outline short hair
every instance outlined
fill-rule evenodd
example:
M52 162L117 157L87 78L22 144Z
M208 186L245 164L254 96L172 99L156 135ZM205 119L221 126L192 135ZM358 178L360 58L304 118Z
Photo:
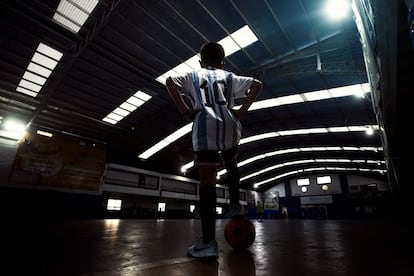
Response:
M217 66L221 65L222 61L223 61L225 56L224 49L219 43L213 42L208 42L203 45L200 50L201 60L205 65L212 66Z

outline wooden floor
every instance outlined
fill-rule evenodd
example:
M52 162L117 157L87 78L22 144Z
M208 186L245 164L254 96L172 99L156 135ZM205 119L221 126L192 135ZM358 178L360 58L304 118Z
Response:
M6 220L1 223L1 275L155 275L159 276L192 275L231 275L235 276L254 275L316 275L320 276L337 275L414 275L414 227L394 222L375 221L295 220L266 220L262 222L253 221L256 228L256 241L246 252L235 252L225 242L223 232L226 220L217 220L217 237L220 257L216 260L198 260L186 256L186 249L200 233L200 220L124 220L108 219L106 220Z

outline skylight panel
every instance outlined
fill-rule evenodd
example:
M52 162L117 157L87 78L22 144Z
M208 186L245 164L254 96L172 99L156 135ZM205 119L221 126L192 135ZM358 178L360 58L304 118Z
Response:
M174 71L178 73L179 74L183 74L189 72L191 72L193 69L185 63L182 63L178 65L179 66L174 67Z
M365 126L349 126L349 130L352 131L366 131L367 127Z
M192 128L192 123L191 123L184 126L165 138L158 143L147 150L137 157L144 159L146 159L175 141L190 132Z
M313 101L326 99L331 98L331 97L328 91L326 90L319 90L321 91L317 91L305 93L302 95L305 97L306 101Z
M240 50L242 50L241 49L234 40L230 37L226 37L218 42L224 49L225 55L227 56L232 54Z
M291 130L283 131L279 131L278 134L282 136L289 135L295 135L308 134L310 133L308 129L298 129L296 130Z
M245 165L256 161L259 160L266 158L266 155L264 154L260 154L262 155L258 155L247 159L243 161L238 162L238 167L241 167Z
M254 34L250 28L250 27L246 25L228 36L217 42L224 48L225 55L226 57L257 41L258 39ZM163 74L156 78L157 81L163 84L165 84L166 79L170 76L191 71L200 68L199 62L200 58L199 53L178 65L169 71Z
M326 133L329 131L325 128L312 128L308 129L309 133Z
M185 61L185 65L186 64L194 70L196 70L200 68L201 68L199 60L201 59L199 55L198 54Z
M262 109L274 107L279 106L283 104L279 99L280 98L274 98L270 99L253 102L249 109L249 111L250 111Z
M136 97L132 96L126 101L126 102L137 107L138 107L145 103L144 101Z
M151 156L162 149L169 145L168 141L162 140L161 141L157 143L157 144L150 148L146 151L137 157L144 159L146 159L150 156Z
M326 147L311 147L312 151L325 151L326 149Z
M140 91L138 91L133 95L136 97L146 102L147 101L151 99L153 97L151 96L150 95L143 92L139 90Z
M179 129L175 132L164 139L170 143L171 143L177 140L191 131L192 127L192 124L188 124L183 127Z
M304 101L300 94L296 94L292 95L280 97L278 99L282 105L284 105L298 103L304 102Z
M290 148L292 149L287 149L279 150L275 152L277 155L291 153L295 152L299 152L300 150L297 148ZM274 155L273 153L269 153L266 155L270 156Z
M75 23L67 18L63 16L58 13L55 13L55 15L53 17L54 20L58 22L65 27L71 31L75 33L78 33L81 27L80 25Z
M121 108L130 111L128 112L132 112L137 109L138 106L131 104L127 102L125 102L121 104L120 107Z
M71 2L75 3L77 6L81 8L85 11L90 14L94 9L99 1L100 0L71 0Z
M21 93L26 94L30 96L35 97L37 96L37 93L33 91L26 89L22 87L18 86L16 89L16 91L20 92Z
M113 124L115 124L119 121L106 117L102 119L103 121Z
M40 43L37 49L37 52L41 53L48 57L49 57L57 61L59 61L63 55L61 52L54 49L53 48L46 45L42 43Z
M184 173L190 168L194 166L194 161L192 161L188 163L183 166L182 165L181 171Z
M171 76L175 76L179 74L173 69L172 69L168 71L157 78L155 79L159 82L163 84L165 84L167 78Z
M249 111L260 109L269 108L282 105L294 103L303 102L307 100L306 95L307 93L303 94L298 94L282 97L269 99L255 102L250 106ZM277 132L269 132L241 139L239 144L242 144L264 139L275 137L281 134ZM327 128L311 128L313 129L299 130L289 130L292 132L286 131L282 132L283 135L303 134L324 133L328 132ZM316 93L311 96L315 100L322 97L327 95L329 91L325 91L314 91L308 93ZM158 78L157 80L164 83L167 76L177 74L172 68L171 70ZM329 130L331 132L346 132L351 130L347 127L331 127ZM357 84L356 86L360 87L364 87L369 93L369 84ZM193 59L193 62L198 61L198 57L195 56L190 59ZM377 130L379 126L370 126ZM241 106L236 106L235 109L239 108ZM348 87L345 90L352 89ZM366 130L366 125L363 130Z
M31 73L27 71L26 71L23 76L23 79L25 79L37 84L41 86L43 86L46 81L46 78L39 76L35 74Z
M267 133L256 135L241 139L239 144L242 144L252 142L254 141L266 139L278 136L280 135L276 132L270 132L268 133Z
M326 90L314 91L305 93L286 96L275 98L268 99L254 102L249 109L249 111L275 107L277 106L297 103L307 101L311 101L322 100L330 98L336 98L346 96L355 95L359 91L363 91L363 93L370 93L369 83L360 84L347 86Z
M165 85L167 77L169 77L165 74L162 75L156 78L156 82L157 81Z
M359 147L360 150L372 151L375 150L373 151L378 151L378 148L372 147ZM382 150L382 146L380 149Z
M332 97L340 97L354 95L359 95L364 93L360 84L355 84L357 85L352 85L341 87L333 88L329 89L329 91Z
M329 127L328 130L330 132L345 132L349 131L348 127Z
M18 86L31 90L35 92L39 92L41 90L42 86L35 84L31 82L27 81L23 79L19 82Z
M352 160L352 162L357 163L364 163L367 161L365 160Z
M301 151L319 151L321 152L331 150L336 150L340 151L342 150L346 151L346 149L342 149L341 147L337 147L315 147L299 148L301 149L296 148L284 149L266 153L254 156L249 158L245 160L239 161L237 165L239 168L246 165L265 158L277 155L281 155ZM358 161L346 159L316 159L313 161L324 162L358 162ZM222 176L222 175L226 174L226 170L224 169L217 172L218 176ZM185 166L185 170L181 167L183 172L191 167L188 162ZM264 169L260 171L253 174L256 175L267 171L270 169ZM371 150L377 152L379 148L372 147ZM360 150L359 148L355 147L349 150ZM243 180L251 177L246 175ZM274 170L275 165L269 168ZM362 162L366 162L363 159ZM373 162L379 162L378 160Z
M123 117L123 116L116 114L112 112L113 113L108 114L108 115L107 117L116 121L120 121Z
M48 78L52 72L52 70L46 68L36 64L32 62L30 62L27 68L27 71L33 72L37 74L46 78Z
M136 93L121 104L105 117L102 120L112 124L116 124L117 123L124 118L134 111L140 106L144 104L144 103L152 98L152 96L143 92L139 90Z
M354 151L360 150L360 148L358 147L350 147L344 146L343 149L345 150L349 150L349 151L353 150Z
M131 113L130 112L122 108L119 107L117 108L112 112L118 115L121 115L123 117L127 116Z
M53 17L54 20L62 25L74 33L78 33L80 29L86 21L98 3L98 0L82 0L84 1L76 0L61 0Z
M258 39L248 25L247 25L236 31L230 35L238 45L242 48L244 48L253 43L257 41Z
M55 60L37 52L33 55L32 61L45 67L51 70L53 70L56 66L58 62Z
M369 83L364 83L360 84L361 88L364 93L369 93L371 91L371 87Z

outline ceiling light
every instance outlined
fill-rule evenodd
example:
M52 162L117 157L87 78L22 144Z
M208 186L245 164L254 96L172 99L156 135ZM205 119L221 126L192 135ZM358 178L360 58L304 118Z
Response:
M26 126L23 122L13 119L6 119L2 124L2 129L0 129L0 136L16 140L19 140L24 137Z
M366 130L366 134L369 135L373 135L374 131L372 128L367 128Z
M53 137L53 134L49 132L46 132L41 130L37 130L36 133L36 134L48 137Z

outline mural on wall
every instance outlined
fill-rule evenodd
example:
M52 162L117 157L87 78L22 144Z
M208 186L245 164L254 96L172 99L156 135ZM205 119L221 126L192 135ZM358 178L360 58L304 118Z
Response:
M106 148L102 146L83 145L67 139L57 137L51 138L28 133L25 138L20 142L11 170L9 177L10 182L18 184L35 185L59 188L67 188L98 191L105 165L106 153Z
M278 210L279 208L279 192L275 191L273 192L268 192L264 193L264 209L267 210Z

